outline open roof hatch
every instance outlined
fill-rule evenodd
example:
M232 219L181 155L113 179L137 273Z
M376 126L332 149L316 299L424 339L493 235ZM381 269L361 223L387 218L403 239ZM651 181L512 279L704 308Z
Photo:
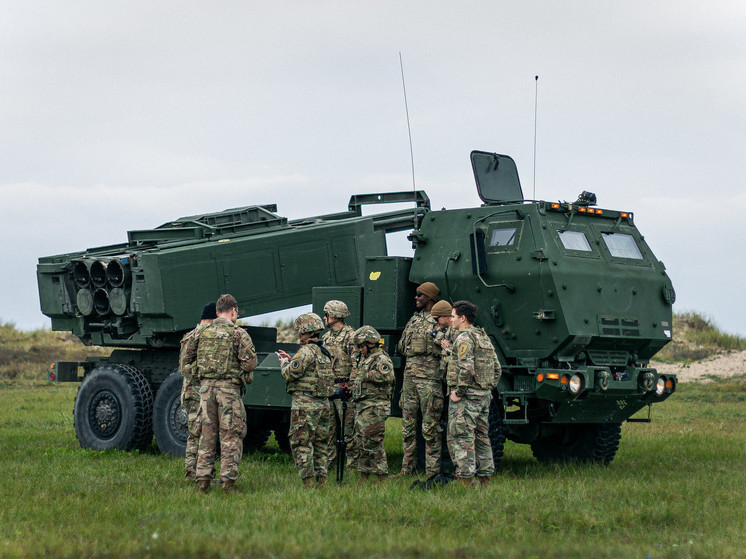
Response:
M515 162L510 156L480 151L472 151L470 156L479 196L485 203L523 202L524 200Z

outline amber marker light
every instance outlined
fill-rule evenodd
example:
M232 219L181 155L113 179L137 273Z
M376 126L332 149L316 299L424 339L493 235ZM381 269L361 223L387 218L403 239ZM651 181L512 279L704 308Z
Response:
M585 213L587 211L586 208L581 206L581 207L578 208L578 211L581 213Z
M559 209L560 207L561 206L557 203L552 203L551 206L552 209Z
M568 385L570 380L568 375L564 375L560 380L561 385Z
M543 373L538 373L536 377L536 380L539 382L543 382L544 378L544 377Z
M546 377L548 380L558 380L559 378L559 374L557 373L548 373L547 372Z
M626 219L630 216L629 215L627 212L621 212L621 214L620 214L622 218Z

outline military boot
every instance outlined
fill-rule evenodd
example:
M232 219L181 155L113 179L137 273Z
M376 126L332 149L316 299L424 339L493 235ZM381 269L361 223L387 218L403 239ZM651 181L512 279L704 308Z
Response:
M315 483L315 482L314 478L309 476L310 477L304 478L302 480L304 488L313 488Z
M365 472L361 472L360 475L360 479L362 482L366 482L369 481L370 477L370 473Z
M400 478L412 476L414 473L411 471L407 469L402 468L402 469L399 473L392 476L391 475L391 479L400 479Z
M463 478L459 477L458 479L457 477L458 485L462 487L471 488L473 482L473 478Z
M231 494L240 493L240 491L235 484L235 480L229 479L225 479L222 484L224 493Z
M482 488L487 488L490 484L490 476L477 476L477 479L479 483L479 487Z
M327 481L327 477L317 477L316 480L317 487L321 488L326 487Z
M198 480L198 490L200 494L208 494L210 491L211 485L211 481L208 479Z

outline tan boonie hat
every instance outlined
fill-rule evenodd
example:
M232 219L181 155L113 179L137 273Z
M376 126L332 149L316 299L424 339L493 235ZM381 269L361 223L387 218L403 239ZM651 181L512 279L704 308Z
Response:
M434 283L430 282L426 282L417 287L417 292L425 294L429 298L434 301L438 302L438 296L440 291L438 287Z
M452 306L448 301L442 300L434 304L431 310L431 316L436 317L447 317L451 316Z

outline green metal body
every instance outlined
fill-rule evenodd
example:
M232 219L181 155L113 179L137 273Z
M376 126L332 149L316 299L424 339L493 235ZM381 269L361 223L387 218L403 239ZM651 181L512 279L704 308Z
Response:
M676 376L663 377L647 366L651 357L671 339L673 291L670 279L635 226L632 213L594 208L594 194L571 204L524 200L513 161L505 156L473 151L472 162L483 206L468 209L431 211L424 191L353 196L345 212L292 221L277 215L275 206L253 206L216 213L185 217L148 231L129 231L127 243L39 259L38 274L41 310L52 319L52 329L71 331L87 344L117 347L110 358L57 364L58 380L79 380L105 362L138 368L155 390L177 366L179 340L194 324L202 306L225 292L235 295L242 317L309 304L319 313L328 299L342 299L351 310L350 325L372 324L383 335L397 369L396 416L403 360L393 349L414 308L414 287L424 281L436 282L446 300L470 300L479 307L477 323L487 329L505 369L497 393L503 404L506 435L519 442L532 442L543 424L620 423L647 405L664 400L676 389ZM248 327L259 353L259 364L244 399L255 427L276 428L288 421L290 407L275 350L297 348L292 344L278 344L274 328ZM385 233L411 229L414 258L387 257ZM417 209L362 216L362 205L405 201L414 202ZM660 377L666 389L655 391Z

